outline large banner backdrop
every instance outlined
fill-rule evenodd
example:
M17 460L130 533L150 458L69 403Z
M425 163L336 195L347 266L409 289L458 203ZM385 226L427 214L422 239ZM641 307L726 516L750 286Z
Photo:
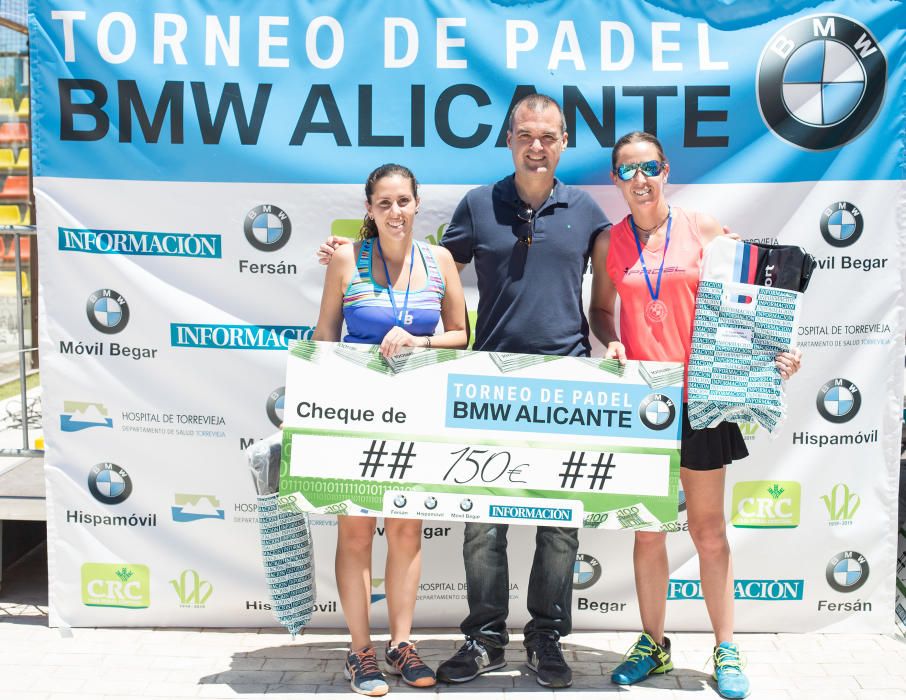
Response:
M798 330L805 366L788 386L789 418L778 437L753 424L742 426L752 457L728 469L726 505L735 560L738 629L745 631L890 631L893 625L896 497L904 353L903 253L906 228L902 186L906 6L892 0L781 3L782 11L761 3L700 3L599 0L376 2L242 0L37 0L30 5L36 200L42 268L41 315L52 626L266 626L274 624L260 558L255 496L243 449L281 424L287 343L311 337L324 276L314 250L328 234L355 236L363 213L363 182L373 167L392 160L411 167L422 183L417 237L437 243L459 198L471 187L497 180L513 170L505 140L508 108L519 97L537 89L563 102L570 140L557 175L588 190L615 222L627 212L608 176L611 147L622 133L641 128L659 135L671 160L670 201L708 212L752 241L803 245L819 259ZM583 530L573 583L577 628L639 629L631 565L632 534ZM460 525L426 521L418 625L454 626L466 612ZM709 628L684 513L670 538L669 629ZM333 580L334 519L315 518L318 606L313 626L343 626ZM534 529L512 528L511 624L524 624L526 584ZM372 599L375 624L384 625L383 528L378 527ZM470 308L477 307L473 271L464 274Z

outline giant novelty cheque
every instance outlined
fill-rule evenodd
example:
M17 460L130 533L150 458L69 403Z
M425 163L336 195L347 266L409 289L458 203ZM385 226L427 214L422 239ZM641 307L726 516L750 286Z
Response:
M374 345L299 341L290 347L287 371L283 453L280 488L282 506L316 513L552 525L614 529L660 529L677 518L683 366L679 363L629 362L625 366L614 360L438 349L412 349L386 360Z

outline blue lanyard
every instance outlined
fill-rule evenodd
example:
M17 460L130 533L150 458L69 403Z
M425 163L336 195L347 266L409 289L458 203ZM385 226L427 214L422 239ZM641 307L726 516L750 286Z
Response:
M410 267L405 294L403 308L398 313L394 295L393 284L390 278L389 271L382 250L379 238L376 238L377 245L381 258L386 278L388 295L394 315L394 325L404 327L404 319L408 308L409 294L415 255L415 244L413 241L410 257Z
M668 212L666 238L663 256L658 271L656 283L656 287L652 289L652 286L647 268L644 259L641 245L633 218L630 214L629 221L634 234L634 238L645 279L652 300L658 300L661 285L662 275L670 240L670 234L672 223L672 215L670 207L668 205Z

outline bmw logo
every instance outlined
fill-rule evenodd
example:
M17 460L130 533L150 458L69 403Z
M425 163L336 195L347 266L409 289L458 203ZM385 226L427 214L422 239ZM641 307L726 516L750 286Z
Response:
M430 496L426 498L424 503L425 507L430 510L434 510L437 506L437 500L434 496Z
M757 75L758 106L765 124L781 138L803 149L818 151L835 149L858 137L876 118L883 100L886 81L887 61L879 45L865 26L844 16L827 14L804 17L785 26L773 36L765 47L759 60Z
M592 556L579 553L576 557L576 561L574 565L573 580L573 589L586 589L592 587L600 578L602 574L602 568L598 560Z
M817 409L822 417L832 423L844 423L849 421L858 413L861 403L861 395L857 386L848 380L840 378L835 378L824 384L819 390L817 397Z
M669 427L673 422L676 416L676 410L674 402L669 398L661 394L651 394L642 401L639 408L639 416L643 424L653 430L663 430Z
M273 205L266 204L255 207L246 214L244 221L244 232L248 241L254 248L267 252L275 251L283 247L289 240L291 233L291 223L289 218L283 210Z
M93 497L102 503L112 505L121 503L129 497L132 491L132 480L124 468L112 463L101 463L93 466L88 478L88 487Z
M473 504L472 500L468 498L464 498L460 503L460 507L463 512L468 512L472 510Z
M269 394L267 401L266 408L268 417L275 427L280 428L283 422L283 418L285 394L285 387L279 387Z
M820 223L821 234L827 243L835 247L845 247L854 243L861 236L863 229L863 221L861 213L858 208L849 202L839 201L827 207L822 213Z
M393 501L393 505L397 508L401 509L405 507L407 503L406 497L402 494L399 494L394 497Z
M869 577L869 566L867 560L860 553L852 551L844 551L832 558L828 563L826 569L826 579L829 585L836 591L846 593L854 591L861 587Z
M128 305L124 297L114 290L110 289L100 289L89 295L86 306L86 311L89 322L97 330L106 334L113 334L122 331L128 323L130 314Z

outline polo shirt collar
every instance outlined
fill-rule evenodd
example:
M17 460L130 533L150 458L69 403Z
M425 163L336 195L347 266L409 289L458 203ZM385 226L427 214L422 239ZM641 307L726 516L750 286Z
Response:
M555 177L554 180L554 185L551 196L545 204L545 206L554 205L561 205L568 206L568 191L567 186ZM500 191L503 201L514 204L519 198L515 186L515 175L512 174L502 181Z

